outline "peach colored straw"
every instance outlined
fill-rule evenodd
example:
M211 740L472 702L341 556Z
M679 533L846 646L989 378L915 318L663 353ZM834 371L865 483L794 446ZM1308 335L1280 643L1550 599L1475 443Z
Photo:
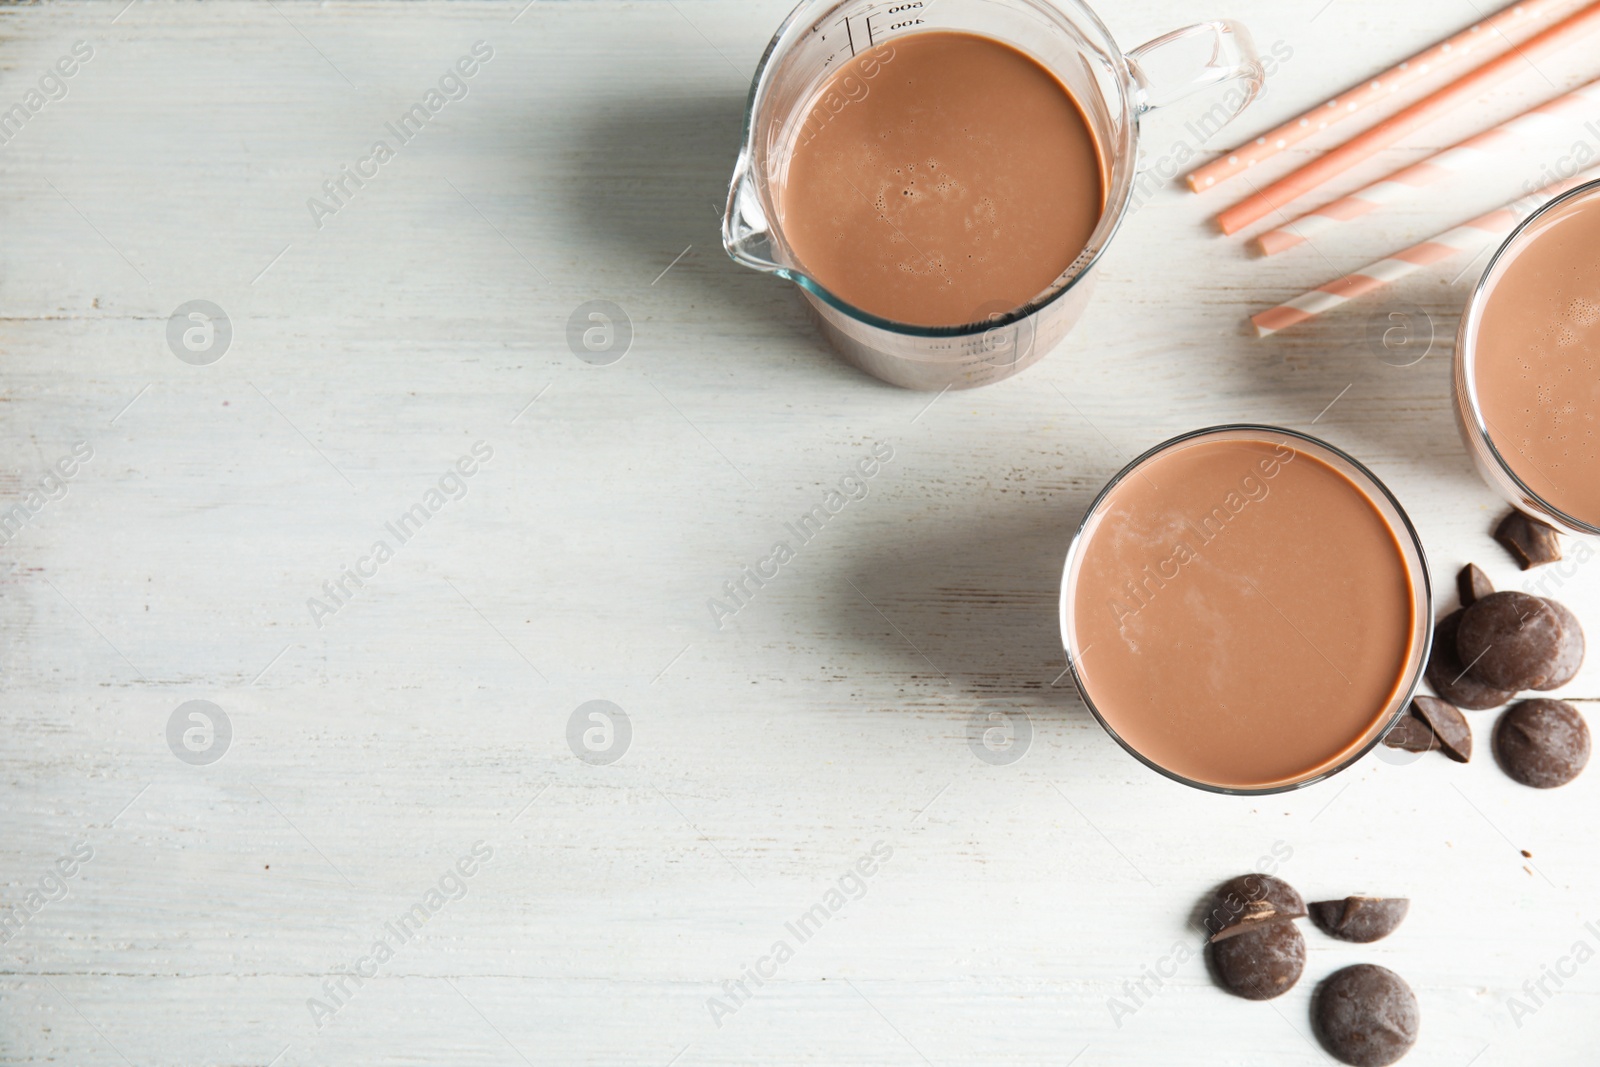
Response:
M1566 45L1583 34L1600 27L1600 3L1594 3L1545 30L1513 50L1503 54L1333 150L1218 215L1217 221L1225 234L1234 233L1308 193L1404 137L1507 79L1542 57Z
M1185 178L1191 190L1199 192L1281 152L1329 126L1361 114L1385 98L1434 73L1451 68L1481 50L1501 50L1509 31L1535 27L1572 0L1530 0L1513 4L1451 38L1413 56L1362 85L1355 86L1230 153L1200 167Z
M1471 248L1480 248L1488 241L1509 231L1518 221L1555 197L1600 174L1600 167L1584 174L1556 182L1499 209L1473 219L1417 245L1400 251L1274 308L1253 315L1251 319L1260 338L1309 320L1428 266L1442 261Z
M1278 229L1267 232L1259 238L1259 246L1265 255L1274 255L1364 215L1380 206L1408 199L1421 188L1457 173L1473 171L1491 162L1495 153L1506 151L1524 139L1562 128L1575 116L1600 113L1600 79L1538 106L1500 125L1414 165L1406 167L1350 195L1308 213Z

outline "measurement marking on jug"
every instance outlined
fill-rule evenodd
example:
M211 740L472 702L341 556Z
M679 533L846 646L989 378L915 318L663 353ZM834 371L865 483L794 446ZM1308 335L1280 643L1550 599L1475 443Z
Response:
M891 17L908 12L921 10L925 6L920 0L915 2L898 4L889 8L885 14ZM892 23L888 28L888 33L924 24L924 20L919 17Z
M926 5L920 0L893 5L885 11L868 13L864 18L868 34L869 46L876 47L875 34L881 30L872 23L875 16L882 15L892 18L897 15L924 10ZM920 18L913 18L891 23L884 32L892 33L896 31L924 24L924 20Z

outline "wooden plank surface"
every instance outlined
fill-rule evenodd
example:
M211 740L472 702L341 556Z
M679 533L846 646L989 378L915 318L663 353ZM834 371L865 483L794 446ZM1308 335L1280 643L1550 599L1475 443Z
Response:
M1486 755L1491 713L1472 714L1481 754L1473 763L1366 761L1330 782L1274 799L1212 797L1160 780L1119 751L1064 683L1055 608L1065 542L1090 497L1128 457L1179 431L1230 420L1312 429L1370 464L1410 510L1429 552L1441 611L1460 563L1475 559L1505 588L1526 580L1487 535L1502 507L1472 472L1451 421L1448 354L1474 270L1448 264L1309 327L1257 342L1245 315L1507 199L1570 153L1579 132L1270 262L1212 234L1206 217L1229 200L1164 188L1130 220L1105 260L1095 303L1067 346L1015 380L937 400L870 382L828 353L783 282L736 268L716 236L749 78L784 2L111 3L0 8L0 109L20 100L81 40L93 54L0 150L0 508L13 506L82 441L91 454L1 549L0 903L31 912L0 948L0 1062L162 1064L1315 1064L1307 1008L1314 982L1347 962L1377 961L1407 976L1423 1004L1417 1065L1593 1063L1600 964L1583 964L1533 1004L1524 990L1583 944L1600 950L1596 776L1547 795L1512 784ZM1102 13L1126 47L1201 15L1232 14L1291 55L1225 141L1252 135L1474 19L1474 5L1237 1L1216 12L1162 0L1125 0ZM1412 916L1389 941L1354 947L1316 936L1304 981L1271 1005L1234 1000L1210 985L1185 920L1211 884L1269 860L1314 900L1363 891L1412 897ZM877 446L893 458L748 606L718 628L706 603ZM306 205L481 40L492 53L437 116L331 216ZM1348 178L1343 190L1596 73L1577 55L1550 62ZM596 298L624 308L634 336L624 359L596 367L568 349L568 318ZM225 356L203 367L174 358L167 320L195 299L221 306L233 330ZM197 699L222 708L233 735L219 762L191 766L168 749L168 720ZM338 604L322 591L431 490L450 498L365 581ZM618 762L588 764L568 744L575 714L596 699L624 709L632 735ZM1033 735L1022 760L997 767L974 756L971 724L992 710L1026 715ZM1591 546L1568 543L1574 562L1545 588L1600 624L1600 575ZM1411 366L1369 342L1394 311L1437 338ZM833 890L846 901L803 940L788 927ZM388 925L437 892L422 931L403 938ZM1564 695L1596 706L1600 664L1591 663ZM758 964L774 973L745 999L728 986Z

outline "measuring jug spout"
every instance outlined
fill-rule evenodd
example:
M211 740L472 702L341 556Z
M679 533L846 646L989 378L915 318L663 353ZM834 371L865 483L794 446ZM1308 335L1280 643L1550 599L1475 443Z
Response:
M741 153L730 188L728 200L722 226L722 239L725 250L737 262L757 270L770 273L782 270L784 265L777 260L771 228L752 174L750 154L747 148Z

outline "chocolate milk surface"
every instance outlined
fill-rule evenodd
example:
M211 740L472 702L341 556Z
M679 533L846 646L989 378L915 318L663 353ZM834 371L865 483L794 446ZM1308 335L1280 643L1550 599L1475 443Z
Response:
M1556 207L1523 232L1514 251L1497 263L1476 335L1474 375L1480 409L1496 449L1525 485L1558 509L1590 525L1600 526L1600 323L1600 194L1589 194Z
M1223 788L1258 789L1292 784L1334 768L1382 730L1405 671L1415 624L1412 581L1394 531L1364 492L1340 472L1285 442L1202 440L1155 457L1112 489L1086 539L1071 604L1084 691L1109 726L1142 756L1180 777Z
M848 303L895 322L929 326L965 325L1020 306L1046 290L1085 248L1101 216L1105 199L1104 159L1083 112L1065 85L1036 61L1004 43L973 34L938 31L912 34L858 54L829 77L803 122L796 126L778 198L784 234L801 269Z

